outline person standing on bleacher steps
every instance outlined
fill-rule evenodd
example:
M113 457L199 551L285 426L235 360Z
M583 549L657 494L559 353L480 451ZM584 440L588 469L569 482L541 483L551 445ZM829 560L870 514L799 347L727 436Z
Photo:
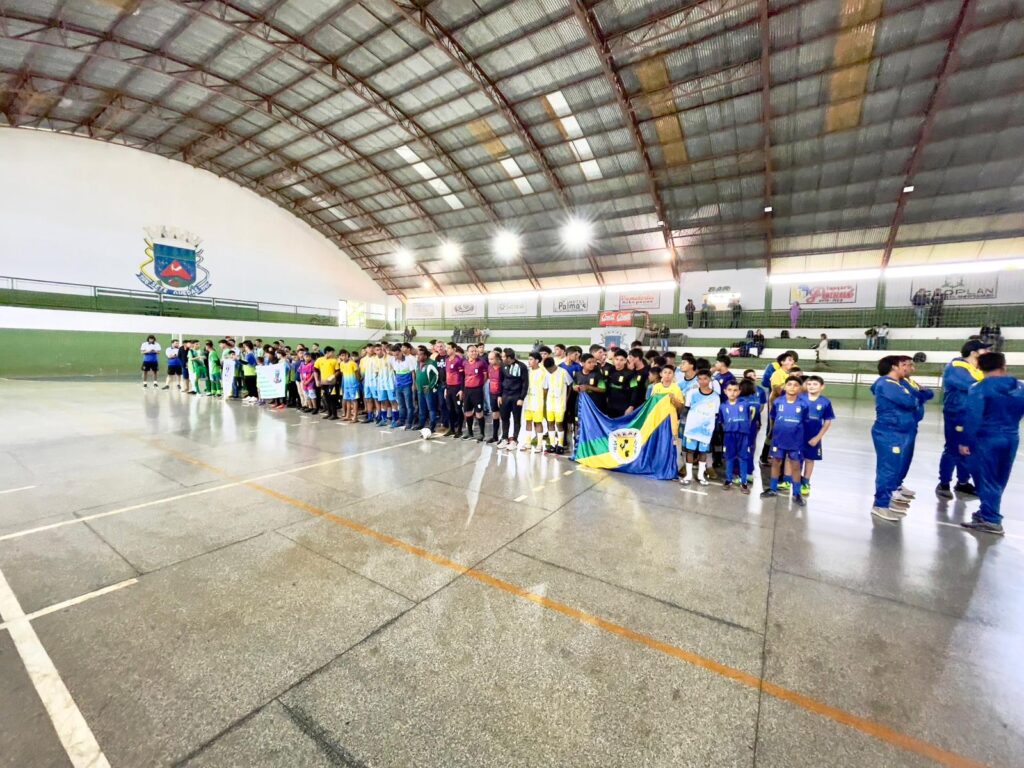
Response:
M959 356L946 365L942 377L944 395L943 406L944 434L945 441L939 464L939 474L936 495L944 499L954 499L954 492L975 495L977 490L972 483L968 460L959 452L960 440L965 429L964 418L967 396L971 387L984 377L978 366L979 357L989 350L990 344L977 340L970 340L963 345ZM950 489L955 468L958 483Z

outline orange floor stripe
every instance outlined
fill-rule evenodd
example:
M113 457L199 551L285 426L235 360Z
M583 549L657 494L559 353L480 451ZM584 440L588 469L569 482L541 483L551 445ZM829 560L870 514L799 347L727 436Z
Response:
M878 740L925 757L950 768L986 768L985 764L946 750L874 721L863 718L800 693L764 680L747 672L729 666L579 609L557 601L430 551L254 482L249 482L173 449L169 449L152 440L145 440L149 444L181 460L244 485L272 498L392 547L436 564L557 613L685 662L741 684L862 733Z

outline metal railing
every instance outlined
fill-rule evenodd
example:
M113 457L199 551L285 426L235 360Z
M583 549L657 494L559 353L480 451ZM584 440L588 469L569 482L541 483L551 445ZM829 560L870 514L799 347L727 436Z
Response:
M338 326L338 309L197 296L181 296L103 286L0 276L0 304L44 308L170 316Z

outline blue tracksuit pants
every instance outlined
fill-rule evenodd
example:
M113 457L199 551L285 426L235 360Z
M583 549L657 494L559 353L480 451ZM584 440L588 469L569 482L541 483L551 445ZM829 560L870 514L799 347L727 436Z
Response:
M955 416L951 417L944 414L944 434L945 442L939 465L939 483L947 485L951 483L955 469L958 483L966 483L970 481L971 475L967 458L960 455L959 450L959 440L963 433L956 431L956 423L959 419Z
M731 482L734 478L734 464L739 463L739 476L741 484L745 484L750 470L750 463L752 456L749 432L724 432L725 471L726 479Z
M885 427L874 425L872 429L872 438L876 455L876 475L874 505L879 507L888 508L892 495L901 484L910 466L908 455L911 459L916 430L913 434L902 434Z
M904 462L899 477L897 488L902 485L908 473L914 457L914 453L918 431L916 426L908 437L908 444L903 452Z
M979 513L986 522L1000 524L1002 520L1000 508L1001 499L1009 478L1019 445L1019 437L1015 435L992 435L979 437L976 444L972 449L968 464L975 481L977 492L981 502Z

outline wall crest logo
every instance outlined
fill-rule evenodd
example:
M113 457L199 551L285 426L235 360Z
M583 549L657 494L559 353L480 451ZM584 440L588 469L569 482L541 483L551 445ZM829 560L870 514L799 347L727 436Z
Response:
M142 263L136 276L147 288L159 294L182 296L194 296L202 294L211 287L208 270L203 267L203 251L200 247L202 241L199 236L177 228L162 226L144 228L146 248L144 252L147 259Z

